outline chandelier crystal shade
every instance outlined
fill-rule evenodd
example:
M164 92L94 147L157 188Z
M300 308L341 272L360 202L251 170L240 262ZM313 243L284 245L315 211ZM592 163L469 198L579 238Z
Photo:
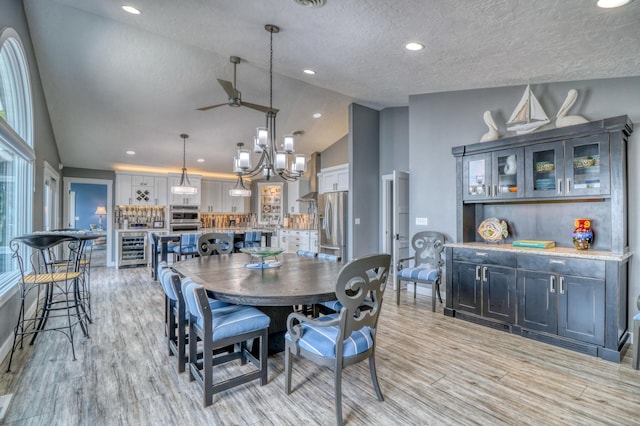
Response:
M190 183L187 172L186 165L186 140L189 136L186 134L181 134L180 136L183 140L183 162L182 173L180 181L178 185L171 187L171 193L181 195L193 195L197 194L198 188Z
M270 33L270 64L269 73L270 89L269 109L266 113L266 126L257 128L253 143L253 150L244 148L244 144L240 143L233 163L233 171L238 177L235 187L228 192L232 196L251 196L251 191L244 188L243 177L252 177L261 174L269 180L273 176L279 176L286 181L294 181L301 177L306 170L306 156L298 154L293 157L293 161L289 164L290 158L295 151L294 146L294 135L285 135L279 147L276 143L276 117L278 110L273 108L273 34L280 31L279 27L272 25L266 25L265 29ZM257 163L253 166L251 156L252 152L260 155Z

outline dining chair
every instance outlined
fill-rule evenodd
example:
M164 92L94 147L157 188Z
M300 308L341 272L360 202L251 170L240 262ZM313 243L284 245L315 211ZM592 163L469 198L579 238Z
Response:
M416 296L416 286L419 284L430 284L432 289L432 311L435 312L436 306L436 294L441 303L443 302L440 292L440 286L442 274L442 267L444 263L442 256L445 240L444 234L438 232L428 231L423 231L415 234L412 239L412 247L415 253L410 257L399 259L397 266L396 283L396 303L400 305L401 282L406 281L414 283L414 300ZM412 260L414 266L408 266Z
M56 331L66 335L71 345L73 358L75 361L74 329L78 324L88 338L88 329L87 316L84 310L82 295L78 287L81 273L78 259L83 255L78 251L82 244L78 238L70 235L44 233L26 235L12 239L9 244L13 259L17 264L20 274L19 282L20 302L17 322L14 331L14 337L7 372L10 370L14 353L19 346L22 350L25 336L31 336L31 345L33 345L38 334L45 331ZM32 316L27 317L27 311L33 302L36 309Z
M261 247L262 233L261 231L245 231L245 237L243 241L236 242L234 246L238 249L248 247Z
M633 344L632 367L637 370L638 370L640 366L640 312L633 316ZM637 300L637 307L639 311L640 309L640 295Z
M343 267L338 276L335 289L336 295L343 307L340 312L313 319L296 312L289 314L287 321L287 332L285 336L285 392L291 394L291 383L293 360L294 356L301 356L318 364L334 368L335 398L335 405L337 424L343 425L342 406L342 371L346 367L368 359L373 386L379 401L384 401L378 381L375 364L375 351L377 326L392 257L388 254L375 254L352 260ZM369 309L361 309L365 305Z
M203 391L203 406L210 406L213 401L213 395L241 384L260 379L260 385L266 385L268 380L267 367L268 329L271 318L254 307L242 305L230 305L212 309L210 305L204 288L193 282L186 282L182 286L184 300L189 316L189 381L195 380ZM214 382L214 366L239 359L242 366L249 361L256 367L252 370L221 381ZM251 340L255 343L258 339L257 357L248 349L247 341ZM198 339L202 342L202 361L198 360ZM232 352L218 352L233 345Z
M233 245L234 237L234 232L229 232L227 233L207 233L200 236L197 242L197 248L200 256L204 256L216 254L227 254L233 252L234 244Z
M179 245L174 246L173 250L178 261L187 256L193 257L198 254L198 240L201 234L202 233L183 233L180 238Z

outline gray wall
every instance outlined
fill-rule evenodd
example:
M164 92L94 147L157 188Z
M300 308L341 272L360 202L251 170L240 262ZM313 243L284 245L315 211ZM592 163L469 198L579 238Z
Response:
M349 162L349 135L345 135L340 139L326 149L321 153L321 168L325 168L334 166L344 164Z
M409 170L409 107L395 107L383 109L380 113L380 174L383 175L391 174L394 170L405 171Z
M411 234L421 230L438 230L444 232L450 241L456 241L456 185L455 162L451 152L451 147L478 142L487 129L482 119L484 110L491 110L501 136L506 133L504 124L522 95L525 86L519 86L418 95L409 97L409 131L410 207ZM628 115L635 125L635 130L630 139L628 147L629 165L629 243L631 251L637 250L640 239L640 230L637 212L640 195L637 184L640 180L640 143L640 77L556 83L532 86L533 91L552 122L569 89L578 89L579 95L578 100L569 113L582 115L589 120L594 120L621 115ZM636 300L640 292L640 252L631 258L630 269L629 310L630 316L637 311ZM415 225L415 217L428 217L429 226L419 226Z
M349 108L349 152L350 174L349 209L347 230L348 260L369 254L377 252L379 247L379 230L380 226L379 213L379 190L380 182L379 159L380 112L357 104L351 104Z
M34 113L34 146L36 154L35 169L35 189L33 203L33 230L40 230L43 226L43 180L44 160L57 169L59 165L59 155L46 106L39 73L24 11L21 0L2 0L0 19L0 28L11 27L17 31L23 43L28 64L30 75ZM19 303L19 296L16 294L8 300L0 300L0 351L6 351L13 341L13 331L18 315ZM0 352L1 357L6 352Z

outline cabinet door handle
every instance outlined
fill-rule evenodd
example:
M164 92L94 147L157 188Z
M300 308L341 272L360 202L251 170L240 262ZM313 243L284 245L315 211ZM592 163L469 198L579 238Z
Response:
M562 179L558 179L558 183L557 181L558 186L557 191L558 191L558 195L562 195Z
M475 255L479 257L484 257L488 256L488 253L486 252L476 252Z
M571 178L567 178L566 181L566 192L568 195L571 191Z
M559 287L560 294L565 294L564 279L564 277L560 277L559 279L559 283L560 289Z
M493 184L493 197L497 197L498 195L498 187L496 183L494 186Z
M480 271L481 267L479 266L480 265L476 266L476 272L475 277L476 281L480 281Z
M483 267L482 270L482 281L485 282L487 281L487 267Z
M551 277L550 275L550 293L555 293L556 291L556 278L553 274Z

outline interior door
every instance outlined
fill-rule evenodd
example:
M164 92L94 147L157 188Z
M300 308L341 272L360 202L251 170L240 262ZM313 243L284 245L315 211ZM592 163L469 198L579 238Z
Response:
M69 191L68 194L69 194L68 209L66 213L67 218L67 228L75 228L76 218L76 195L75 191Z
M393 249L392 268L394 283L395 281L395 266L401 258L409 257L409 173L393 170L392 196L393 202Z

